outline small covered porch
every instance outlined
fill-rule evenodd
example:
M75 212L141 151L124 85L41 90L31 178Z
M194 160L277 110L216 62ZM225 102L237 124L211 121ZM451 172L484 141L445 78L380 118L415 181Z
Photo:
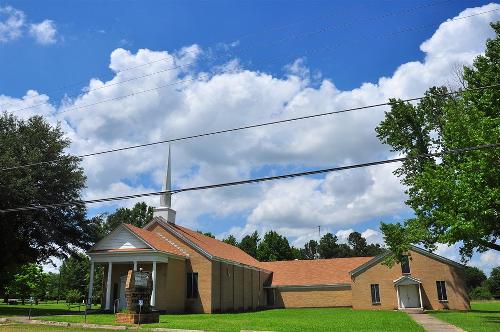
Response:
M158 234L126 224L122 224L91 248L87 253L90 258L90 272L87 301L88 305L91 303L94 291L95 269L97 265L103 265L104 269L103 282L103 293L102 306L104 310L118 312L126 307L125 288L128 271L132 269L136 271L140 269L151 274L152 284L152 291L150 304L153 309L174 312L183 312L185 305L185 291L186 263L187 255Z
M416 278L409 275L405 275L393 281L397 296L399 310L414 309L418 309L423 310L422 293L422 285L421 280Z
M163 253L154 251L148 252L140 252L122 251L124 252L104 253L90 253L90 273L88 295L88 302L89 304L93 296L95 274L95 267L98 263L104 266L103 290L104 295L102 307L106 310L118 311L126 307L125 292L125 286L127 274L129 270L137 271L141 269L146 272L150 272L153 283L153 288L151 296L151 307L157 308L158 289L158 285L167 283L164 279L168 266L169 256ZM162 273L158 276L158 271Z

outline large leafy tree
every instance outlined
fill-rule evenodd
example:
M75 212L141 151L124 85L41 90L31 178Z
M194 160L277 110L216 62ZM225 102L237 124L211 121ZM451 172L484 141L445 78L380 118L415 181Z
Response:
M253 231L255 232L250 235L248 235L244 236L239 244L239 248L244 251L251 256L255 258L257 258L257 252L258 244L260 240L260 238L257 231Z
M496 266L498 267L493 268L488 279L486 283L488 288L492 295L496 298L500 298L500 266Z
M469 291L477 287L481 286L483 282L484 282L488 279L487 278L483 271L476 267L469 267L469 266L465 268L465 278L466 286L468 290Z
M380 225L386 241L396 259L400 258L412 243L422 243L426 248L434 249L436 243L459 244L463 259L469 258L475 250L484 251L489 249L500 250L497 240L500 234L500 148L490 148L462 153L447 154L437 158L428 157L405 160L395 173L407 187L408 199L406 203L414 210L414 216L403 223ZM497 37L487 41L485 54L477 57L471 67L464 67L462 81L467 89L455 96L445 95L448 91L445 87L435 87L427 91L425 98L415 105L397 100L391 100L391 109L376 129L377 134L383 143L389 144L393 151L411 156L496 143L500 143L500 91L499 87L484 89L479 88L500 83L500 22L492 25Z
M262 240L258 245L257 252L257 256L258 260L263 261L268 261L289 260L294 259L294 254L290 246L287 238L281 235L274 231L268 231L264 236Z
M336 258L349 257L353 256L351 248L347 244L343 243L338 243L338 237L330 233L326 233L320 240L319 245L319 254L321 258Z
M305 258L306 259L314 259L319 258L319 246L318 242L314 240L311 240L305 244L304 247L303 251L303 255Z
M20 297L23 305L28 297L34 297L38 304L38 299L45 297L47 276L43 272L41 267L32 263L21 266L18 273L17 272L7 286L7 293L11 296Z
M79 164L79 159L65 152L70 143L59 126L52 126L38 115L27 120L23 120L3 112L0 116L0 167L5 168L58 159L58 162L1 171L0 180L0 209L47 204L55 204L80 199L85 183L85 176ZM0 292L4 290L5 283L26 263L46 261L50 256L63 257L74 252L80 248L88 248L92 241L92 233L85 219L85 207L81 205L74 205L19 212L0 213Z
M120 208L105 217L106 220L105 225L105 232L108 233L115 229L118 226L123 223L131 224L137 227L143 227L152 220L153 216L153 212L154 208L148 205L144 202L140 202L135 204L132 208Z

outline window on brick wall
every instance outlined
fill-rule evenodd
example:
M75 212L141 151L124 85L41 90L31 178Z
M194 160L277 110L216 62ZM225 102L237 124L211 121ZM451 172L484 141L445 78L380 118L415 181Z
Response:
M410 271L409 257L406 255L402 257L401 262L401 266L402 274L408 274L412 273Z
M371 284L371 292L372 304L378 304L380 303L380 299L379 284Z
M438 298L439 301L445 301L449 300L447 298L446 285L445 281L436 281L437 290Z
M187 298L197 298L198 296L198 273L187 273Z

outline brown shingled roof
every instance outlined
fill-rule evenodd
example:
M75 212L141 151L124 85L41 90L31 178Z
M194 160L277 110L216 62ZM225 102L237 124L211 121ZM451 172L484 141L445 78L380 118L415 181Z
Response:
M306 260L280 261L274 262L264 262L260 263L265 269L273 271L272 283L271 286L297 286L320 285L346 284L351 282L349 272L372 259L374 257L353 257L351 258L340 258L328 259Z
M123 225L146 242L154 248L154 249L168 253L180 256L186 256L186 254L181 251L176 247L165 239L161 237L157 234L153 232L140 228L134 226L130 224L125 224Z
M165 226L171 227L173 230L187 239L207 253L213 256L223 259L259 268L262 268L260 262L239 248L189 229L175 224L167 223L162 217L157 217L153 219Z

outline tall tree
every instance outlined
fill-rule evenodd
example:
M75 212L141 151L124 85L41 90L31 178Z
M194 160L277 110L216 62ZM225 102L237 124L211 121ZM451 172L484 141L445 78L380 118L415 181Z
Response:
M482 150L443 155L439 158L426 157L407 160L394 172L407 187L408 198L406 202L414 211L415 216L402 223L381 225L386 242L396 259L400 259L411 243L422 243L426 248L434 249L436 243L461 244L460 251L464 260L471 257L474 250L483 251L490 249L500 250L500 244L496 242L500 235L500 148L491 148ZM446 88L431 88L416 106L397 100L391 100L391 109L376 129L377 135L383 143L389 144L393 151L411 156L429 153L498 143L500 138L500 88L477 89L482 87L497 84L500 80L500 23L491 24L496 33L496 38L487 41L485 54L477 57L471 67L463 67L463 81L468 89L455 97L445 96Z
M0 209L61 203L80 199L85 183L85 176L79 164L79 159L65 152L70 143L59 126L52 126L39 115L26 120L22 120L4 112L0 117L0 167L5 168L14 167L51 160L59 161L30 167L23 167L2 171L0 178ZM86 211L84 205L62 205L54 208L8 213L0 213L0 288L2 292L8 279L18 272L18 268L27 262L42 262L52 256L61 257L74 252L80 248L88 249L92 241L85 218Z
M314 259L319 258L319 246L318 242L314 240L311 240L305 244L304 247L303 254L306 260L307 259Z
M466 286L468 290L469 291L477 287L481 286L483 282L487 280L487 278L483 271L476 267L471 267L467 266L465 269L465 278Z
M500 266L496 266L498 267L493 268L490 274L490 277L488 278L486 283L492 295L496 298L500 298Z
M239 248L244 251L251 256L255 258L257 258L257 249L260 238L257 231L255 231L250 235L248 235L244 236L239 244Z
M376 256L385 251L379 244L368 244L365 238L358 232L352 232L348 238L348 244L350 247L352 252L351 253L352 256L360 257L365 256Z
M86 255L82 254L76 254L64 260L60 268L59 272L61 276L61 289L63 294L70 290L77 289L80 293L85 294L88 285L89 271L89 266L90 264L89 259Z
M135 204L132 208L118 208L115 212L110 214L106 217L105 230L108 233L115 229L119 225L123 223L130 224L137 227L141 227L141 228L151 221L153 217L153 212L154 208L148 205L144 202L140 202Z
M289 260L294 259L294 255L290 246L287 238L278 234L277 232L273 231L268 231L264 236L261 242L259 243L257 251L257 258L261 261L268 261Z
M19 272L15 274L13 278L7 286L7 293L11 296L20 297L23 305L25 303L25 299L32 296L37 301L45 296L46 286L46 277L41 267L32 263L23 265L20 269Z
M223 243L224 242L226 243L237 247L238 245L238 243L236 239L233 235L229 235L227 238L223 239Z

